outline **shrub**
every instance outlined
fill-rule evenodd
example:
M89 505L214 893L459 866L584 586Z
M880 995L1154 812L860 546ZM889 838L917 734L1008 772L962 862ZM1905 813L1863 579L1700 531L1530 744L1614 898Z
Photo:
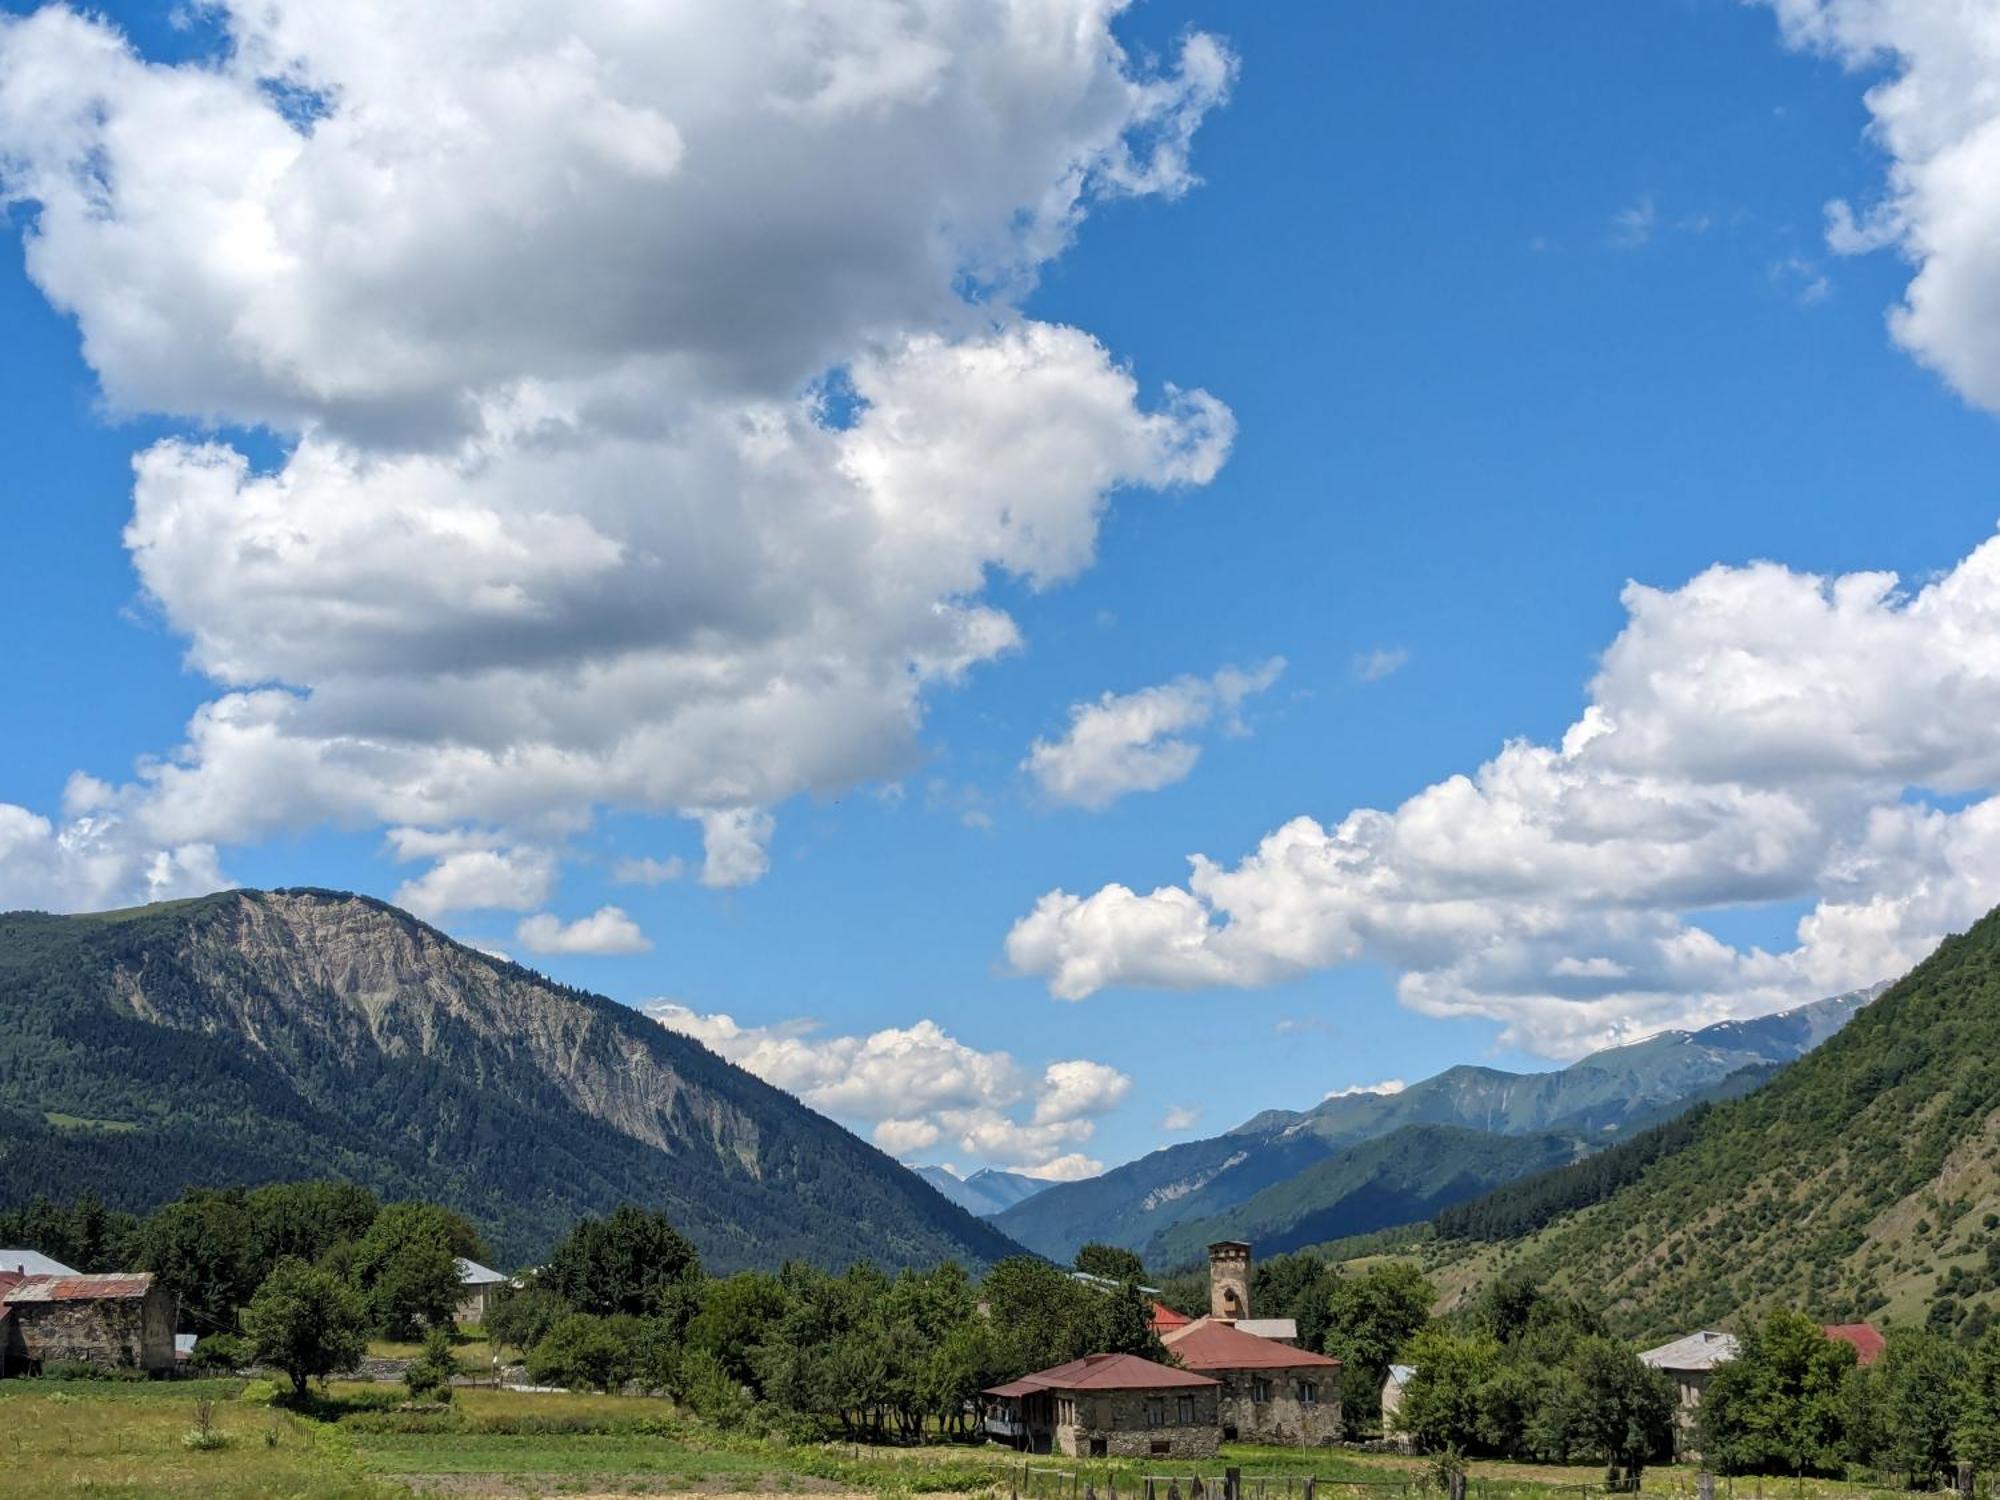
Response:
M209 1371L232 1371L243 1368L251 1362L251 1350L246 1340L232 1334L218 1333L202 1336L196 1343L188 1361L192 1368Z
M526 1364L531 1377L538 1383L609 1391L624 1383L631 1375L632 1352L609 1319L576 1312L558 1320L528 1354Z
M434 1326L426 1333L422 1354L405 1368L404 1381L412 1396L448 1403L452 1398L451 1382L460 1372L450 1337L443 1328Z

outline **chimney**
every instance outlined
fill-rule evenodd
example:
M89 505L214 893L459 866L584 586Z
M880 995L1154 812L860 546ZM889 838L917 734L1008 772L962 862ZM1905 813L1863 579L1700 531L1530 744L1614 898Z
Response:
M1249 1288L1251 1247L1247 1242L1223 1241L1208 1246L1211 1289L1211 1317L1216 1320L1233 1322L1250 1316Z

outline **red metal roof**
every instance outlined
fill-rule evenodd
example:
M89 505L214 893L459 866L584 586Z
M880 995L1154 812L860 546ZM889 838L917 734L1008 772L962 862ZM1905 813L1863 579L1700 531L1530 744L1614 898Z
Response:
M990 1389L983 1393L1002 1397L1024 1395L1036 1390L1127 1390L1205 1387L1216 1385L1216 1381L1184 1370L1162 1365L1132 1354L1092 1354L1056 1367L1026 1375L1008 1385Z
M1194 1320L1160 1302L1154 1300L1149 1320L1149 1325L1157 1334L1188 1326Z
M1339 1368L1339 1360L1244 1332L1226 1322L1203 1320L1162 1337L1170 1352L1191 1370L1234 1370L1314 1367Z
M142 1298L150 1292L154 1281L151 1273L64 1276L32 1276L16 1278L14 1285L0 1290L0 1296L11 1305L47 1302L104 1300Z
M1869 1324L1826 1325L1822 1330L1827 1338L1850 1344L1856 1351L1858 1363L1863 1366L1870 1365L1884 1353L1886 1345L1883 1335Z

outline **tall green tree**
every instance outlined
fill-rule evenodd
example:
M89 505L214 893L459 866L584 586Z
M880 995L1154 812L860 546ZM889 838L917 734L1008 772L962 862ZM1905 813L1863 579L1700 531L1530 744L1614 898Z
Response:
M1324 1352L1343 1361L1343 1402L1356 1417L1367 1418L1379 1410L1379 1394L1390 1363L1428 1323L1437 1292L1412 1262L1389 1260L1360 1274L1343 1274L1335 1279L1328 1293Z
M1955 1437L1966 1392L1968 1361L1963 1351L1945 1337L1919 1329L1895 1329L1888 1335L1885 1352L1870 1374L1877 1386L1880 1444L1873 1458L1877 1466L1904 1476L1909 1488L1927 1488L1952 1470L1955 1462Z
M294 1398L304 1401L310 1381L356 1367L366 1349L365 1306L358 1292L336 1273L295 1258L282 1259L251 1298L242 1320L256 1360L283 1371L292 1382Z
M675 1314L683 1326L693 1312L700 1265L694 1246L662 1215L628 1204L619 1206L606 1219L583 1218L556 1247L540 1275L541 1282L579 1311L603 1315L621 1313L641 1316Z
M256 1289L243 1193L191 1188L179 1199L160 1208L145 1221L133 1239L139 1268L151 1271L177 1301L182 1325L198 1333L234 1331L237 1311Z
M1073 1265L1076 1270L1117 1282L1141 1282L1147 1277L1142 1260L1134 1251L1114 1245L1095 1242L1083 1245L1074 1256Z
M350 1264L353 1276L365 1295L372 1320L389 1338L410 1339L428 1327L450 1324L463 1289L457 1261L463 1239L457 1215L430 1203L407 1202L384 1206L354 1249Z
M1828 1339L1817 1325L1799 1313L1779 1309L1740 1336L1738 1357L1710 1375L1698 1417L1699 1445L1706 1459L1724 1473L1835 1473L1841 1465L1846 1445L1847 1379L1856 1359L1851 1345Z
M1489 1435L1483 1409L1484 1390L1500 1368L1500 1345L1485 1333L1459 1334L1434 1326L1416 1337L1408 1350L1417 1371L1406 1386L1395 1424L1426 1453L1475 1448Z
M1990 1473L2000 1468L2000 1324L1989 1327L1969 1353L1959 1396L1957 1431L1955 1435L1956 1458L1973 1463L1979 1470Z

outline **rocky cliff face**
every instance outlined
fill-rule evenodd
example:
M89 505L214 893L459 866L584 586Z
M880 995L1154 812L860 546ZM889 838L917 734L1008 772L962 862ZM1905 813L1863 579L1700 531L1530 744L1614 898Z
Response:
M0 1199L92 1186L114 1203L142 1208L186 1185L330 1174L355 1177L386 1193L434 1196L470 1212L522 1259L537 1254L578 1214L628 1199L667 1208L717 1266L776 1263L794 1254L832 1264L866 1256L894 1264L996 1259L1014 1247L884 1155L752 1076L629 1009L473 950L385 904L337 892L290 890L235 893L124 913L65 918L15 913L0 922L0 1073L0 1110L15 1110L20 1128L0 1131ZM53 1117L94 1121L90 1127L53 1126Z

